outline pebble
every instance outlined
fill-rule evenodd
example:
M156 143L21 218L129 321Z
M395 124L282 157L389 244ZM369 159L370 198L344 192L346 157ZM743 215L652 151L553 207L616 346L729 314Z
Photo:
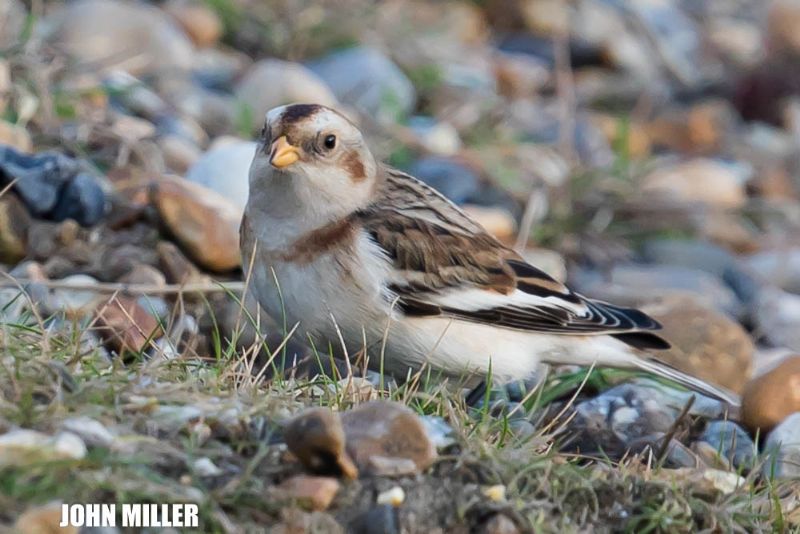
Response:
M478 206L470 204L462 205L463 210L476 221L490 234L502 241L509 241L516 235L517 225L513 215L507 210L503 208Z
M800 37L797 30L800 25L800 2L797 0L775 0L769 4L768 18L767 22L769 43L775 50L787 51L795 54L800 52Z
M749 335L739 323L689 296L677 296L664 299L660 302L642 307L642 310L663 325L663 330L659 334L671 343L673 347L658 352L658 358L668 364L691 375L740 393L751 376L755 346Z
M340 484L335 478L318 476L300 475L296 475L282 482L279 487L289 498L295 500L301 505L311 510L322 511L328 509L339 490Z
M345 450L345 435L341 419L337 414L326 408L311 408L305 410L288 423L284 432L284 438L289 449L300 461L307 468L315 472L324 474L333 473L340 473L351 479L357 478L359 472L350 456Z
M428 156L415 161L408 169L409 174L421 180L441 193L456 204L463 204L473 199L480 193L480 179L477 173L468 166L453 159L437 156Z
M60 49L65 51L81 63L98 65L103 71L124 70L135 76L145 75L168 74L174 76L191 68L193 52L193 45L184 33L160 10L147 4L126 2L119 0L82 0L66 4L61 10L48 16L48 39Z
M770 345L777 347L785 347L800 353L800 295L786 292L772 286L767 286L759 293L753 308L752 314L755 330L759 332Z
M570 450L577 450L589 454L600 451L614 458L620 458L636 441L667 432L691 397L696 397L689 414L720 418L725 414L725 407L721 402L690 392L667 387L656 381L643 381L621 384L603 392L597 397L581 402L575 406L576 418L568 425L571 430L569 435L570 441L567 445Z
M189 0L171 0L164 5L165 11L171 15L191 39L197 47L210 47L217 43L223 32L222 22L214 11L206 4Z
M644 242L641 252L643 258L650 263L682 267L703 271L716 277L732 290L742 303L749 305L755 301L763 283L747 264L719 245L703 240L675 239L657 239Z
M75 289L59 288L52 291L52 300L50 304L53 309L62 310L71 315L80 316L85 314L91 312L102 299L102 294L90 289ZM62 279L61 283L68 286L86 286L90 288L99 283L96 279L90 276L81 274L75 274Z
M371 401L340 414L346 438L346 449L360 469L378 475L383 467L391 473L407 460L412 460L416 472L422 472L433 463L437 456L436 448L429 438L424 425L419 417L407 407L397 403L385 401ZM386 461L387 458L397 460L393 463Z
M377 505L364 512L351 521L348 529L348 533L353 534L400 534L401 531L399 521L397 508L388 504Z
M358 46L334 52L309 64L309 68L321 78L331 89L333 93L340 102L350 105L367 115L381 121L393 121L409 114L415 105L416 97L414 86L402 71L382 52L372 47Z
M141 353L149 345L150 341L156 339L162 335L161 328L156 318L139 305L136 299L121 295L117 295L104 304L97 307L97 325L101 336L105 339L109 349L113 350L120 354L131 352L135 354Z
M731 466L737 469L750 469L754 464L757 449L753 441L745 430L736 423L722 420L724 421L710 421L699 438L698 442L707 444L712 447L718 457L724 459Z
M202 477L212 477L221 475L223 472L210 458L202 457L193 461L192 468L196 474Z
M755 433L760 430L761 433L767 432L786 419L790 414L800 411L800 356L793 356L782 361L778 366L749 382L742 393L741 419L745 426Z
M746 258L746 264L762 278L788 292L800 294L800 248L792 248L761 251Z
M51 215L52 219L56 221L63 221L67 219L72 219L84 226L91 226L100 222L107 212L109 208L105 192L94 177L81 173L74 177L62 191L58 202Z
M0 119L0 144L8 145L22 152L28 152L32 151L33 145L30 135L24 127L10 123L4 120Z
M252 113L253 126L256 131L260 130L267 112L271 109L285 104L306 102L324 105L335 109L341 106L331 90L319 76L302 64L271 58L259 61L253 64L237 85L235 91L237 98L246 104Z
M746 201L745 184L750 173L737 166L710 159L698 158L659 169L644 177L641 184L642 194L652 201L660 199L691 204L698 204L723 209L733 209L742 207Z
M23 429L15 429L0 435L0 467L6 467L13 466L18 467L36 463L60 460L79 460L85 458L87 451L84 442L77 436L69 432L62 432L54 436L49 436L38 431Z
M201 283L205 281L206 277L202 275L196 266L190 261L186 257L175 244L167 241L162 241L157 244L156 248L159 258L159 268L164 274L168 282L172 284L178 284Z
M390 505L396 507L402 505L405 500L406 496L405 492L401 486L395 486L387 490L379 493L375 502L380 505Z
M456 443L455 432L453 429L442 417L433 415L423 415L420 418L426 430L427 435L430 440L438 450L442 450L448 448Z
M145 285L158 288L166 286L166 279L165 275L155 268L146 264L138 263L126 274L118 280L125 284Z
M483 534L519 534L520 531L516 524L507 515L500 513L491 516L484 524L480 532Z
M27 11L23 3L18 0L8 0L0 4L0 49L4 49L9 48L16 44L26 24Z
M245 208L249 192L249 169L257 147L255 142L236 140L213 147L199 158L192 166L186 174L186 179L206 187L225 197L243 212Z
M763 464L762 471L765 477L794 478L800 477L800 412L796 412L787 417L774 429L768 435L764 448L769 455L768 460Z
M14 195L7 194L0 198L0 263L15 264L24 258L27 254L28 232L31 218L26 208Z
M433 154L440 156L454 156L462 147L462 143L456 128L447 122L440 122L433 118L424 116L411 116L408 121L408 127L418 136L418 140Z
M62 502L54 502L48 504L32 507L19 516L14 524L14 532L21 534L78 534L81 529L75 526L69 525L61 527L62 507Z
M162 151L165 163L168 169L177 174L182 175L186 174L189 170L202 156L202 152L195 144L183 137L172 134L168 134L159 138L157 142Z
M60 428L65 431L70 432L80 437L87 445L97 447L110 447L116 438L112 432L107 429L105 425L96 420L86 416L76 416L65 419L61 423Z
M736 318L745 315L745 308L732 289L723 283L718 277L698 269L671 265L648 265L621 263L615 265L608 271L604 273L577 268L571 271L570 275L574 289L583 294L620 305L638 307L650 302L670 296L693 298L699 302Z
M216 272L224 272L238 267L241 261L238 242L239 226L242 216L242 211L225 198L214 191L205 187L180 178L164 177L154 185L153 200L163 221L180 243L201 266Z
M482 491L483 495L487 497L490 501L495 502L504 502L506 499L506 487L501 484L497 485L494 485L483 488Z

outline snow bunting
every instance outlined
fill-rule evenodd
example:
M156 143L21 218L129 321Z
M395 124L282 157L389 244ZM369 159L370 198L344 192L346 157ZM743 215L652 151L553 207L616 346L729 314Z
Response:
M667 378L692 389L735 404L736 396L657 361L650 352L670 346L653 332L661 326L643 312L585 298L533 266L498 241L449 200L414 177L376 162L358 128L340 113L319 105L297 104L269 110L251 169L249 198L241 228L241 246L245 269L252 265L251 282L261 306L275 319L284 319L323 349L343 347L352 354L365 347L372 365L400 377L426 364L448 376L492 377L497 383L533 377L541 363L606 366L642 370Z

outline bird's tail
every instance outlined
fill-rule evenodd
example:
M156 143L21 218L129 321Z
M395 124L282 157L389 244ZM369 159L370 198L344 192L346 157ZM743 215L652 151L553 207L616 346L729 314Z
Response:
M732 406L739 407L741 402L738 395L724 388L712 385L705 381L687 374L667 364L655 359L636 358L635 365L640 369L675 382L687 388L702 394L719 400L727 403Z

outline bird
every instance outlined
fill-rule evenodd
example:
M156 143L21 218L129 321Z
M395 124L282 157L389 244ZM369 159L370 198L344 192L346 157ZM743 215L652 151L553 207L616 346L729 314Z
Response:
M501 242L446 197L413 176L378 162L357 125L335 109L316 104L291 104L268 110L249 173L249 195L240 229L241 252L250 287L262 308L271 316L300 331L315 347L352 354L364 349L369 356L370 366L401 378L427 366L445 377L475 378L500 383L536 377L542 364L610 367L642 371L671 380L687 388L737 406L737 395L683 372L659 360L654 353L671 345L656 333L662 326L642 311L584 297L536 267Z

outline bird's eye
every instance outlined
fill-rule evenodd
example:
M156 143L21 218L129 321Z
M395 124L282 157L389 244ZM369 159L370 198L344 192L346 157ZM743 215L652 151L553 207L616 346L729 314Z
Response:
M331 150L336 147L336 136L332 134L330 134L325 137L324 141L324 145L326 149Z

